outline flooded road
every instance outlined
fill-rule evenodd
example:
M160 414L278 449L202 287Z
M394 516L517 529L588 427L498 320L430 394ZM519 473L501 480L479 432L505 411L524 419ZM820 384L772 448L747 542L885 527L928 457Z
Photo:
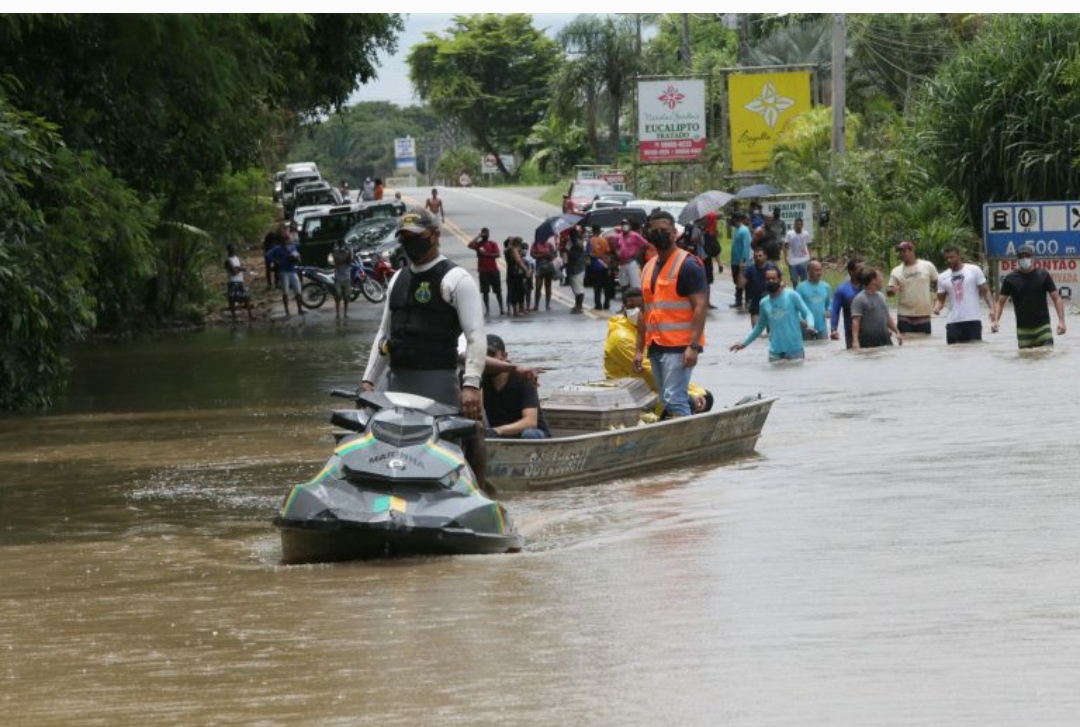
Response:
M946 347L939 319L933 336L890 350L851 354L834 343L811 347L805 365L769 366L763 340L735 355L725 350L747 331L748 319L729 312L730 284L714 286L720 308L709 316L706 350L694 377L714 392L719 406L756 392L779 396L754 455L736 462L605 482L594 487L510 497L505 502L529 540L523 554L296 567L279 567L280 545L269 520L287 486L316 472L331 448L328 388L356 383L374 327L371 321L214 330L179 337L98 346L78 352L70 396L49 415L0 419L0 700L4 725L657 725L1073 725L1080 713L1080 581L1075 413L1076 346L1070 332L1048 355L1019 355L1009 309L1003 331L980 345ZM605 321L557 309L523 321L493 320L513 360L550 366L541 390L600 376Z

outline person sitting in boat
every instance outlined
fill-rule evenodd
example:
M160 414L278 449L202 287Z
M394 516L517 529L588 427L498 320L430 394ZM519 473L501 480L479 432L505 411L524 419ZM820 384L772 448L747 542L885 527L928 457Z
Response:
M633 369L638 320L643 302L643 295L640 288L630 287L623 292L623 309L608 319L608 332L604 347L604 368L605 378L610 379L633 377L645 381L655 393L655 387L648 359L644 359L641 373ZM688 390L692 414L702 413L711 410L713 403L713 395L701 386L691 382ZM657 414L661 418L665 418L665 413L659 404Z
M491 373L485 371L482 380L484 409L487 420L486 438L498 438L549 439L551 434L542 412L536 386L515 369ZM505 343L498 335L487 334L487 356L504 362L508 361Z

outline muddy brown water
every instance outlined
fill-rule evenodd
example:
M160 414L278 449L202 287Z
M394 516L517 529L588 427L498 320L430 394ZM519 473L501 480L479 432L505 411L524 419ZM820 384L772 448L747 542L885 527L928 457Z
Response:
M358 380L373 323L312 323L218 330L79 350L70 394L49 414L0 419L0 721L4 725L657 725L1068 725L1080 716L1080 574L1076 448L1076 349L1068 336L1048 355L1020 356L1010 327L981 345L946 347L938 320L934 336L894 349L852 355L831 344L811 347L805 365L769 366L763 341L736 355L726 352L749 325L724 307L711 315L706 350L695 376L724 404L756 392L779 396L754 457L505 500L529 542L523 554L293 567L279 566L280 545L269 520L288 485L313 475L331 448L326 389ZM558 310L526 321L493 321L514 359L550 365L543 388L599 377L604 321Z

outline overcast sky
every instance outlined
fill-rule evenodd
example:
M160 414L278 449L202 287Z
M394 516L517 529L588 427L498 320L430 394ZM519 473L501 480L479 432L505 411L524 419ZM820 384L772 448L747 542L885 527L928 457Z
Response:
M381 65L378 70L379 79L360 88L350 99L351 103L362 101L389 101L402 107L420 102L413 95L412 87L408 79L407 65L405 59L411 46L425 39L424 34L429 31L442 33L451 26L453 14L408 14L403 17L404 29L398 40L398 52L393 56L380 55ZM575 18L577 14L546 14L536 13L532 24L553 38L558 30Z

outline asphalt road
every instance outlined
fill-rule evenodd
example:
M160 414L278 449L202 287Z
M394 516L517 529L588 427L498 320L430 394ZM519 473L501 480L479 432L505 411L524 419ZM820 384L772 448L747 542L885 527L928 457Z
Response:
M466 246L484 227L488 227L492 238L500 242L513 235L520 236L528 243L532 242L535 229L547 218L560 212L559 208L541 201L537 198L541 190L532 187L517 190L482 188L450 188L438 187L438 196L443 199L445 215L441 237L443 254L466 269L476 273L476 254ZM537 316L565 314L574 303L570 287L557 285L553 287L551 312L540 311L529 315ZM431 194L431 188L400 189L407 203L421 205ZM591 302L591 291L587 291L587 302ZM496 307L493 299L490 306Z

